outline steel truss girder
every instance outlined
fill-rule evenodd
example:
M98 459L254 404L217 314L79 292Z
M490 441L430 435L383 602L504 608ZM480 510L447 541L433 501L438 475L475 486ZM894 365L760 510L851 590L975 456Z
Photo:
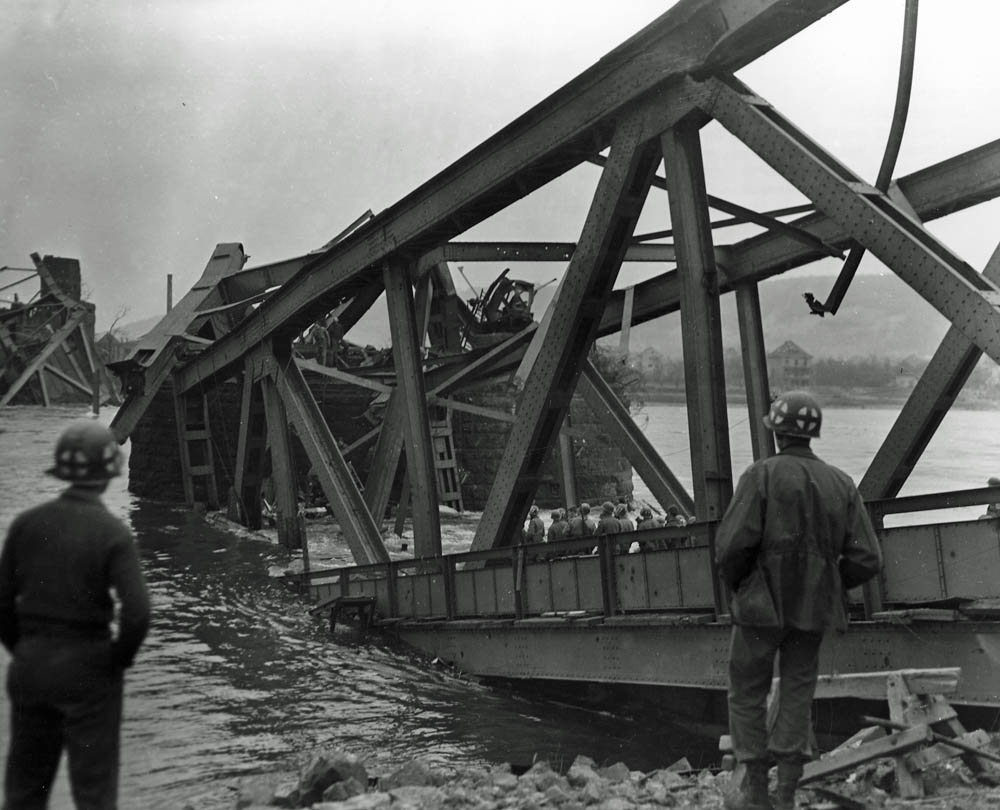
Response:
M627 617L612 624L582 620L469 621L401 623L393 629L403 641L443 661L459 663L463 671L482 677L554 679L587 682L625 683L726 690L731 625L682 623L664 616L655 621L638 616L631 625ZM1000 624L987 622L923 623L918 627L866 622L851 624L845 634L829 634L820 651L818 699L843 696L834 679L822 676L849 673L925 668L928 661L945 661L962 669L958 690L948 701L957 704L999 706L1000 695L994 662L1000 658Z
M624 405L591 362L586 360L578 384L578 390L601 423L605 432L625 454L634 469L648 486L654 497L664 508L674 503L687 515L695 514L695 502L631 417L628 408Z
M766 349L764 340L758 287L756 283L750 282L736 286L736 304L741 342L741 351L749 421L752 452L755 461L769 457L775 453L774 434L763 425L762 419L769 409L771 398L768 378Z
M781 116L771 106L745 88L738 89L716 78L704 82L711 91L711 100L704 109L717 120L856 239L882 261L995 361L1000 361L1000 290L965 263L893 202L890 197L862 181Z
M584 357L593 343L606 298L611 290L660 157L655 145L644 141L641 115L635 115L619 124L574 256L571 260L559 292L549 309L550 323L519 400L517 417L472 544L473 551L513 543L537 489L538 477L568 411Z
M921 221L926 222L1000 196L1000 139L898 179L890 189L890 195L903 194ZM758 282L821 258L823 254L783 235L768 233L742 241L730 247L716 246L716 261L724 275L719 291L726 292L745 281ZM669 271L636 285L633 326L678 310L679 298L676 271ZM836 222L821 212L795 221L797 227L815 234L836 247L848 247L853 241ZM613 293L601 323L600 336L614 334L620 327L625 292L619 290Z
M418 266L423 269L445 262L569 262L577 244L570 242L459 242L452 241L433 250L420 259ZM629 244L623 262L658 262L669 263L675 261L675 253L672 245L660 244Z
M980 359L983 352L956 327L951 326L908 398L858 486L860 494L867 500L891 498L897 495L946 414ZM983 276L1000 285L1000 245L987 263Z
M286 405L279 391L274 374L262 378L260 382L263 396L272 468L272 480L274 484L276 520L279 542L290 549L307 548L303 528L298 519L298 495L296 483L297 479Z
M380 562L387 562L389 558L380 533L354 481L336 442L298 367L290 356L283 359L264 348L263 363L267 374L273 378L288 416L288 420L294 427L348 543L355 561L358 565Z
M204 317L198 311L224 303L218 285L222 279L241 269L246 260L242 245L237 243L220 243L216 247L200 278L191 289L149 333L138 341L128 357L109 366L127 382L130 375L137 374L143 377L142 390L129 394L111 422L111 428L121 443L127 439L159 389L172 371L176 362L176 355L192 325ZM182 394L194 386L177 386L174 393Z
M34 374L38 373L46 400L44 385L43 371L47 360L60 348L66 348L62 345L71 336L73 332L83 324L89 311L81 303L76 303L63 326L53 334L39 354L32 358L29 364L7 390L0 399L0 406L7 405Z
M369 476L365 486L364 499L377 526L382 525L394 481L401 463L405 465L403 454L405 437L402 412L406 406L403 392L397 387L389 395L370 468Z
M440 245L607 148L617 124L634 104L658 94L661 104L646 107L645 136L652 139L671 124L662 120L662 101L676 102L679 79L691 73L738 69L839 6L847 0L799 0L791 11L786 0L683 0L562 89L519 118L424 185L315 258L231 332L189 366L182 382L186 388L216 376L228 376L238 360L262 339L281 333L284 337L299 330L335 305L345 284L376 267L393 253L415 258Z
M407 266L397 260L390 260L383 265L383 281L387 294L388 313L397 386L403 407L399 417L403 422L414 537L414 554L419 557L429 557L441 554L441 534L434 452L431 438L422 365L418 343L418 329L413 296Z
M246 527L258 530L262 524L261 494L262 470L266 446L266 414L261 426L259 415L264 408L263 393L260 381L253 373L252 363L246 362L243 374L239 429L233 487Z
M661 142L669 192L670 213L678 256L678 274L680 282L683 350L695 507L701 520L720 520L732 496L733 489L725 385L718 275L715 263L699 135L700 122L688 117L664 134Z

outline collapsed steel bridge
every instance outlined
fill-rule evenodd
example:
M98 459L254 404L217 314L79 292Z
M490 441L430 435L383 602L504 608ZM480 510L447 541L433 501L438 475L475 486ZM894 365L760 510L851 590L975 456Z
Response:
M733 492L719 297L733 293L737 306L753 457L774 453L772 437L760 424L770 400L758 284L767 278L848 250L867 249L949 320L951 327L859 485L879 528L888 561L883 579L855 596L856 624L826 652L825 671L860 672L944 663L964 668L958 702L1000 706L1000 624L993 620L1000 597L1000 537L994 520L886 530L880 518L887 513L996 500L990 489L926 496L918 503L895 497L982 354L1000 362L1000 251L979 273L923 227L924 223L994 198L1000 190L1000 140L891 181L865 182L733 74L842 4L841 0L684 0L589 69L393 206L360 220L321 249L269 266L245 269L242 244L219 244L196 286L117 369L128 397L112 425L124 440L162 385L172 380L188 499L218 500L210 449L194 450L210 434L204 398L210 388L235 377L243 382L235 490L252 525L259 492L259 459L267 443L275 473L280 538L290 546L301 545L289 430L295 430L359 567L307 574L319 598L366 597L405 640L476 673L516 678L595 680L724 688L728 612L712 560L713 531ZM684 503L701 519L684 544L615 557L609 540L593 555L570 544L559 556L509 548L533 500L545 458L567 442L564 424L574 391L583 394L658 501ZM309 389L305 371L373 387L364 377L296 360L292 344L310 325L335 313L347 332L385 292L391 329L394 376L376 448L370 478L359 487ZM453 397L470 386L517 373L524 382L515 414L506 450L467 557L442 556L438 493L428 408L473 408ZM596 339L680 311L694 492L687 493L586 357ZM543 321L488 349L461 352L447 326L448 261L566 261L566 273ZM602 167L585 222L576 243L474 243L455 240L472 227L585 162ZM765 214L707 194L700 131L714 120L808 199L807 213L789 222L786 209ZM414 562L391 562L380 531L389 489L404 455L413 518ZM639 239L634 229L652 188L668 193L672 243ZM759 234L724 245L715 238L711 208L760 227ZM673 268L627 290L612 289L625 261L654 261ZM456 353L423 357L424 337L437 322L439 344ZM566 502L575 502L571 464L564 464Z

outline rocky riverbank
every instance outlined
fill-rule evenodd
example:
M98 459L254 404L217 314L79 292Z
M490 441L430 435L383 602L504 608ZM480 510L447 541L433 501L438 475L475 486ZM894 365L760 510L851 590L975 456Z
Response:
M519 775L506 766L445 770L422 759L412 760L391 773L371 775L358 757L339 749L314 753L297 772L262 775L247 778L233 787L233 807L239 810L262 810L275 807L320 810L465 810L541 810L548 807L563 810L651 810L655 808L721 808L725 794L736 782L731 772L708 769L692 772L685 758L668 767L648 773L631 770L622 762L602 767L586 756L578 756L564 774L539 761ZM867 763L841 779L799 789L798 806L827 810L866 810L922 809L931 810L996 810L1000 805L1000 788L979 783L958 760L948 760L924 772L925 798L904 800L894 797L894 772L891 758ZM193 798L183 810L199 810L199 801ZM983 781L996 782L996 773L990 771ZM992 749L997 750L997 736L993 736Z

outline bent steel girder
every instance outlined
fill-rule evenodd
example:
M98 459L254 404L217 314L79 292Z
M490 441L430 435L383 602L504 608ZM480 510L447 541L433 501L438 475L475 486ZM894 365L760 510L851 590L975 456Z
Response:
M263 338L297 333L338 302L343 286L360 277L370 281L380 273L379 264L395 252L415 258L444 243L573 168L608 146L617 121L635 101L659 93L670 97L675 83L688 73L738 69L841 5L847 0L800 0L793 5L784 0L683 0L584 73L466 155L450 167L306 265L240 325L193 361L178 378L183 389L215 377L228 377L239 359ZM650 108L649 139L670 126L657 119L657 109Z
M866 500L893 498L897 495L984 352L953 325L948 331L924 372L913 389L858 486L859 491ZM991 281L1000 284L1000 245L988 261L983 276Z
M418 344L418 328L408 269L401 261L389 260L383 267L384 285L386 289L397 389L404 405L401 414L406 450L406 469L410 490L415 556L428 557L441 555L441 535L435 462L428 415L423 371ZM419 333L423 335L425 323Z
M287 415L288 422L293 425L350 548L356 564L388 562L389 558L380 531L363 499L334 438L300 371L290 355L280 359L272 352L267 344L263 344L261 360L266 373L273 379Z
M405 436L402 412L406 406L402 391L398 388L391 390L383 413L383 417L365 487L364 498L377 526L382 526L392 487L401 464L406 465L403 455Z
M549 325L519 400L517 416L472 545L473 551L509 544L515 539L537 489L540 471L559 433L579 377L582 362L593 343L601 315L646 198L660 155L655 143L643 140L642 108L619 124L581 235L558 293L549 310Z
M228 303L222 296L219 286L221 280L241 269L247 258L240 243L220 243L216 247L200 278L191 289L148 334L137 341L130 355L123 360L108 365L122 380L127 397L113 418L110 426L119 442L125 442L157 392L174 368L178 350L188 342L191 330L198 330L206 319L213 317L200 311ZM186 393L192 386L176 390L178 394Z
M648 486L652 494L663 508L675 503L687 516L695 513L694 500L661 457L632 418L628 408L618 397L591 362L586 360L578 384L578 390L599 420L607 435L620 447L634 469ZM560 435L570 438L564 430Z
M704 83L712 90L712 99L704 109L807 197L899 276L996 362L1000 359L1000 290L947 248L886 195L868 185L781 116L775 109L744 87L711 78Z
M921 221L927 222L971 207L1000 196L1000 139L926 168L897 180L890 189L890 194L902 192ZM719 291L728 292L744 281L758 282L822 258L824 254L784 235L770 232L727 246L715 246L716 261L723 273ZM679 290L675 271L669 271L637 284L632 323L636 325L675 311L679 308ZM840 248L849 247L854 241L836 221L820 212L795 221L796 227L815 234L826 242ZM624 302L624 290L613 292L600 328L600 337L616 333L620 327Z

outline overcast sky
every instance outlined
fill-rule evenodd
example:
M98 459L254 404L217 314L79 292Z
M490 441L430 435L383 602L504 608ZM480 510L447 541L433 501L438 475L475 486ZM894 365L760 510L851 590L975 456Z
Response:
M323 244L368 208L377 212L392 204L578 74L672 5L648 0L480 3L440 0L350 3L304 0L8 0L0 36L0 180L0 265L29 266L31 251L80 258L88 297L97 305L99 329L126 308L129 322L163 312L167 273L174 274L175 301L193 285L218 242L242 241L253 266L306 252ZM752 87L864 177L874 181L892 114L904 0L854 0L739 74ZM923 0L913 101L897 174L903 174L1000 136L999 79L992 61L1000 9L979 0ZM464 238L576 240L598 170L585 166L526 203L478 227ZM801 202L800 197L755 161L737 162L744 152L714 128L704 133L709 192L757 207ZM980 270L1000 237L995 203L931 227ZM667 227L665 194L654 192L639 230ZM532 270L541 282L560 271L552 266Z

